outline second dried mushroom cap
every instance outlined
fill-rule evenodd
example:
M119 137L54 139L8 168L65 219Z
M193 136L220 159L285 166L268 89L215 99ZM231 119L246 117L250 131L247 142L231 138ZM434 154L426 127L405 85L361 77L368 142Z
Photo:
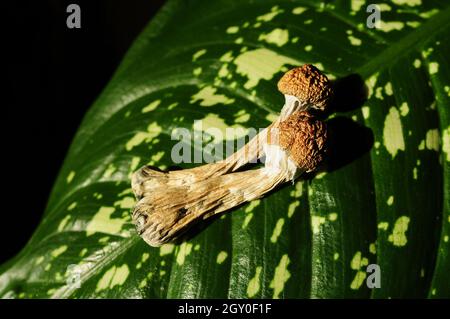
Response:
M332 85L330 80L314 66L310 64L306 64L302 66L292 69L284 74L278 83L278 88L281 93L297 97L300 101L311 105L320 110L325 110L333 95Z
M280 123L277 129L277 143L280 147L288 152L290 157L295 163L299 167L308 172L316 170L324 160L327 152L327 127L325 123L315 118L307 112L296 112L286 120ZM275 143L269 141L270 145Z

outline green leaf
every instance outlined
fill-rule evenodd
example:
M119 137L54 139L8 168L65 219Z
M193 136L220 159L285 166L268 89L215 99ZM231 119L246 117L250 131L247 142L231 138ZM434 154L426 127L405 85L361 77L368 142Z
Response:
M257 298L353 298L450 297L449 269L450 197L450 63L450 7L441 1L395 1L382 5L381 29L366 29L365 1L244 1L170 0L134 43L115 75L83 120L52 191L43 220L26 247L13 259L0 268L0 296L18 298L40 297L87 298L98 297L121 298L204 298L208 297ZM147 163L164 168L171 167L172 130L177 127L193 128L193 121L202 119L215 127L266 127L283 106L283 98L275 86L284 70L305 63L313 63L332 77L341 78L353 73L359 74L367 84L369 97L362 107L332 115L328 122L367 126L373 135L373 147L327 173L282 188L259 201L254 201L218 219L183 244L151 248L136 234L129 218L135 200L130 189L130 173ZM377 263L381 271L381 289L368 289L366 265ZM339 150L344 157L353 154L361 137L349 134Z

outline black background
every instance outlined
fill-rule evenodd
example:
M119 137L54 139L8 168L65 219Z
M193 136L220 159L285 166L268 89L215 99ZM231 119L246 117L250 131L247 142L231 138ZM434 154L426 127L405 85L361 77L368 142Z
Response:
M17 1L3 5L2 18L6 23L3 29L2 49L6 54L2 71L5 82L3 98L2 123L1 127L3 180L0 241L0 263L14 256L27 242L42 217L50 191L72 139L86 111L107 83L134 39L150 20L165 1L161 0L96 1L92 0L81 1L42 0L38 1ZM81 29L68 29L66 25L66 8L71 3L79 4L81 9Z

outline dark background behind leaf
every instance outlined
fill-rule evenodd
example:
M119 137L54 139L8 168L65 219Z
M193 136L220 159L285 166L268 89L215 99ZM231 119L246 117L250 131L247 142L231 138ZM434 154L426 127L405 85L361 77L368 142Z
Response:
M25 245L40 221L53 183L61 166L71 141L86 111L106 84L134 39L162 5L165 0L101 1L76 1L46 0L42 1L15 1L8 4L3 12L8 21L4 33L6 38L3 42L7 57L4 61L3 74L6 84L4 95L7 101L3 106L6 110L6 117L2 119L3 152L3 178L6 186L3 192L2 225L8 225L0 234L0 264L12 257ZM75 2L81 6L81 29L67 29L66 24L66 6Z

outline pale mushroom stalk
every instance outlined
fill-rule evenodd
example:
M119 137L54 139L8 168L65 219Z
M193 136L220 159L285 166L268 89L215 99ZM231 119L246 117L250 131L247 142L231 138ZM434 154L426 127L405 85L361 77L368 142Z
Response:
M296 112L279 124L276 130L273 129L264 146L266 158L264 167L257 169L225 174L198 181L188 185L159 188L149 193L138 202L133 212L132 217L138 232L147 243L152 246L158 246L177 239L195 223L231 209L244 203L261 197L284 182L291 181L303 173L316 170L323 161L325 156L327 135L326 124L316 119L307 112Z
M285 96L285 102L278 118L272 124L250 140L246 145L230 156L223 160L213 163L189 169L180 170L165 172L158 171L148 166L143 167L133 174L132 179L132 188L137 198L139 199L161 187L181 186L190 184L216 176L220 176L227 173L236 171L248 163L253 163L258 159L262 158L265 154L264 146L267 135L273 127L277 127L279 123L298 111L316 110L325 111L329 102L333 95L331 83L326 76L315 67L309 64L304 65L293 69L285 73L278 83L278 90Z

